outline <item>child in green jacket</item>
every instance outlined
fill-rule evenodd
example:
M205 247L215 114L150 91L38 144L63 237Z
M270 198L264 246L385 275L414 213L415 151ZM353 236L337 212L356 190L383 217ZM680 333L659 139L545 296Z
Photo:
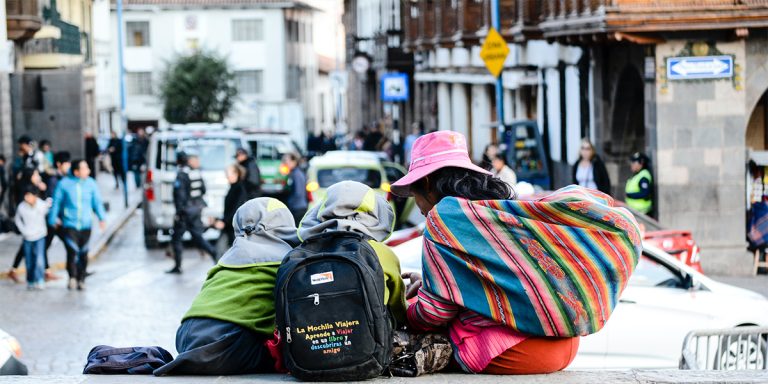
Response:
M154 371L156 376L175 375L226 375L273 372L274 362L264 343L272 337L275 324L274 288L277 270L283 258L298 242L294 219L289 209L281 202L272 198L257 198L247 202L238 209L233 219L236 238L233 245L210 271L200 292L183 318L176 337L176 345L179 355L174 361Z

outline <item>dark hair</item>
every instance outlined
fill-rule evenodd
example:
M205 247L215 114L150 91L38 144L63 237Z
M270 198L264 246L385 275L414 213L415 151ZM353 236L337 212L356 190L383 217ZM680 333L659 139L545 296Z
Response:
M515 197L513 191L506 182L492 176L463 168L453 167L446 167L438 170L432 173L427 177L421 179L412 185L411 189L417 192L424 193L428 190L435 192L440 199L450 196L464 198L470 200L503 200ZM430 186L426 185L428 179Z
M39 194L40 190L36 186L29 184L31 185L26 185L22 188L21 195L22 197L30 193L36 196Z
M49 145L50 147L51 143L49 140L45 139L43 141L42 139L39 146L42 148L44 146Z
M72 164L71 171L72 175L74 175L74 172L79 170L80 166L81 163L85 163L87 164L86 160L85 160L81 158L78 158L71 161L71 166Z
M298 154L291 152L284 154L292 161L297 162L300 160L300 156Z
M1 154L0 155L0 161L1 161L5 162L6 160L6 159L5 155Z
M65 163L70 161L71 160L71 156L69 152L67 151L59 151L61 152L57 152L54 156L54 163L57 164Z
M492 160L498 160L502 161L505 165L508 165L506 157L502 154L496 154Z
M25 135L23 135L19 137L17 141L17 144L29 144L33 141L32 140L29 136Z

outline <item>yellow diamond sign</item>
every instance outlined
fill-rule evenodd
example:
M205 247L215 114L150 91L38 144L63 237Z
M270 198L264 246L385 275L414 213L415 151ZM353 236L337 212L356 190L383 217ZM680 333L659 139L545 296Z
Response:
M503 69L504 63L510 51L505 41L495 28L491 28L480 51L480 55L490 73L495 77L498 77L501 73Z

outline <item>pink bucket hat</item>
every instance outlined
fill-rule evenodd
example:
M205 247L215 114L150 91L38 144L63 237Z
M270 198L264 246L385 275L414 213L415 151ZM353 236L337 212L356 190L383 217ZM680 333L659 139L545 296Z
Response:
M411 155L411 161L407 175L391 185L391 190L394 194L404 197L410 195L410 185L424 177L442 168L449 167L463 168L484 174L491 175L488 171L473 164L468 155L466 138L460 133L449 131L438 131L419 137L413 144Z

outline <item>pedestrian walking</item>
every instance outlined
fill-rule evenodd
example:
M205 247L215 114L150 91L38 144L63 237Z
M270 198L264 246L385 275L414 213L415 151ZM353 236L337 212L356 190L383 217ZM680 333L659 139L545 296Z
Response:
M9 183L7 175L7 170L6 157L2 154L0 154L0 211L5 205L5 198L7 194L9 187Z
M110 134L111 136L108 145L107 151L109 155L115 182L115 190L119 189L120 180L124 180L125 176L125 171L123 163L123 144L122 139L120 139L114 131Z
M507 165L506 157L502 154L497 154L492 160L492 171L493 176L498 178L505 182L513 191L517 183L516 173Z
M144 128L137 129L132 141L128 148L128 153L129 169L133 172L136 188L141 188L142 184L142 169L146 162L146 153L149 143Z
M28 135L22 135L17 141L18 151L11 168L11 185L12 191L10 195L9 216L13 216L16 207L21 201L21 191L25 185L22 176L25 170L37 170L42 173L41 160L41 155L35 150L33 141Z
M384 136L378 124L373 124L370 129L370 131L365 137L362 148L363 151L377 151Z
M177 152L178 173L173 188L173 200L176 211L171 241L175 263L173 268L166 273L181 274L181 270L183 246L182 241L184 233L189 232L192 238L193 244L211 256L215 262L217 260L215 248L203 238L204 230L201 215L205 204L203 197L206 192L205 186L200 169L200 162L197 155Z
M587 138L583 138L580 147L580 155L573 167L572 172L572 182L583 187L598 190L609 195L611 194L611 185L609 176L606 167L592 144Z
M48 176L45 181L47 188L46 192L46 197L52 200L59 182L70 174L71 164L71 157L69 152L65 151L60 151L54 155L55 170L53 174ZM49 260L48 253L55 237L59 237L62 243L65 241L61 234L60 228L53 226L48 226L45 247L45 254L46 268L45 277L46 281L57 280L60 278L49 268Z
M419 121L413 123L411 127L411 134L407 135L404 141L403 147L404 151L405 163L409 164L411 160L411 155L413 144L417 138L423 134L423 123Z
M307 210L308 205L306 189L306 175L299 165L301 160L298 154L293 153L289 153L283 156L283 163L289 168L290 172L288 176L288 192L286 204L295 218L296 226L300 223Z
M52 150L51 144L49 140L41 140L39 148L40 153L41 165L43 172L42 176L48 175L53 173L55 169L54 162L54 154Z
M633 174L627 182L625 188L626 201L627 206L642 214L652 215L653 207L653 181L650 169L649 158L644 154L639 152L632 155L630 159L630 166Z
M639 230L633 217L627 210L613 206L613 201L604 194L577 186L566 187L538 201L515 201L508 185L472 163L468 154L465 136L455 132L442 131L423 136L414 143L413 155L408 174L392 185L392 193L402 196L413 196L418 207L427 218L424 240L423 278L417 273L403 274L411 280L407 292L407 298L419 297L407 310L408 323L413 331L440 331L446 328L455 348L453 356L456 365L470 373L507 374L540 374L562 370L570 364L577 352L580 336L597 332L608 319L636 264L642 250Z
M45 259L44 255L45 251L45 241L47 234L46 218L49 208L48 202L39 200L38 195L39 191L32 185L27 185L22 192L23 196L23 200L19 205L16 212L15 223L23 237L23 241L22 245L26 262L27 282L29 290L40 290L44 289L44 275L46 267Z
M493 167L492 163L494 158L499 154L499 148L494 144L488 144L485 148L483 154L481 162L479 166L489 172Z
M243 148L238 148L236 152L236 159L239 165L243 167L246 172L244 180L249 199L261 196L261 174L257 162L254 157L250 156Z
M51 209L48 215L48 226L60 227L60 235L63 239L67 255L67 269L69 277L68 289L84 290L88 257L88 243L90 238L94 213L99 218L99 227L102 231L106 229L106 215L98 185L94 179L90 177L91 171L87 162L82 159L72 160L72 174L59 181L53 195L53 201Z
M24 201L24 195L27 190L34 190L38 197L44 199L46 198L47 187L36 168L25 168L19 176L18 185L19 190L17 199L20 203ZM19 278L15 271L20 266L22 261L24 258L24 244L22 243L17 251L11 268L8 273L9 278L16 282L20 282ZM48 270L49 266L46 254L45 257L44 270Z
M85 145L85 158L90 170L96 175L97 170L96 165L96 160L100 153L99 144L91 133L86 133L84 145Z
M179 355L171 362L154 371L155 376L178 375L226 375L274 372L275 361L266 344L272 339L275 326L275 288L277 271L284 256L299 243L293 218L285 205L276 199L263 197L251 200L237 209L234 219L236 241L208 273L205 283L183 318L176 334L176 344Z
M222 232L222 236L226 238L227 246L231 246L235 239L235 231L233 225L233 219L238 208L250 199L245 183L245 179L247 171L240 164L232 164L226 168L226 176L230 186L224 201L224 207L223 218L216 222L216 228Z

